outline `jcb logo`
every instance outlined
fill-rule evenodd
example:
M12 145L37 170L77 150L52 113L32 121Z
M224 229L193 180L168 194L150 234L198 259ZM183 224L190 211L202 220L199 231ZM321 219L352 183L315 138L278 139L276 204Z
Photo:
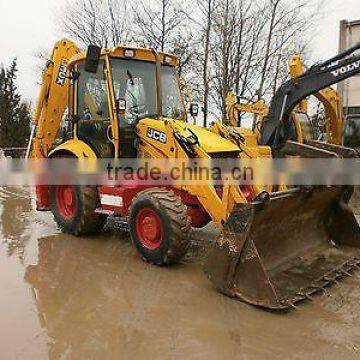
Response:
M356 70L360 68L360 60L354 62L353 63L346 66L344 66L336 70L331 72L335 77L338 77L339 75L343 75L349 72Z
M56 80L56 84L61 86L65 86L64 85L66 81L67 70L67 66L63 64L64 65L60 65L58 75Z
M165 133L161 132L151 128L148 128L147 137L153 139L162 143L165 144L167 143L167 137Z

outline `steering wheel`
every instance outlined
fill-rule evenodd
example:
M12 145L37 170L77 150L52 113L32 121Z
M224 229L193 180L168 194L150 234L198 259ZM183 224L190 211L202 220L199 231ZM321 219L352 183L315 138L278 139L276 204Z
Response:
M130 114L134 116L138 116L140 114L138 113L143 113L146 109L146 105L144 104L138 105L140 104L137 104L133 106L127 109L127 110Z

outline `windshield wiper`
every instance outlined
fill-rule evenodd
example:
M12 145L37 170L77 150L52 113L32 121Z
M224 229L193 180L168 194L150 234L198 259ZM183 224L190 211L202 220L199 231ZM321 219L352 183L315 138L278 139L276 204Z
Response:
M127 75L130 80L132 86L134 86L134 80L132 75L130 71L128 69L127 71Z

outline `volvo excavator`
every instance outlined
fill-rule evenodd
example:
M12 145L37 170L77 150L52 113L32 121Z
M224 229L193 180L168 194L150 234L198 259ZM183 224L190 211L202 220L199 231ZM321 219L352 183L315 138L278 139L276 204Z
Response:
M210 182L205 184L194 183L163 185L124 184L91 186L69 185L40 185L36 187L37 210L52 212L61 231L79 236L100 233L109 215L116 217L129 229L132 241L143 259L155 265L168 265L181 261L189 246L191 227L202 227L212 221L221 232L209 252L203 268L206 275L220 292L253 305L271 309L292 309L295 304L312 296L360 266L360 229L355 217L347 204L353 190L351 186L301 187L275 191L224 182L219 186ZM309 152L305 145L296 141L290 116L295 106L309 95L360 71L360 57L350 58L352 51L313 67L296 79L283 84L275 95L259 133L259 146L248 146L246 138L235 130L220 135L206 129L188 123L177 75L178 60L175 56L150 49L121 46L111 49L102 49L90 45L85 54L69 39L57 42L44 72L29 150L30 157L45 159L64 157L79 159L151 159L236 159L278 156L287 152L297 156L308 156ZM309 157L342 156L342 150L335 147L330 149L313 146Z
M259 131L262 121L268 114L269 110L269 106L262 100L243 99L230 91L227 95L226 101L227 111L227 120L233 127L238 128L238 131L246 133L249 136L253 135L253 141L258 140L260 134ZM343 112L340 99L338 93L330 86L313 94L320 102L323 106L324 110L325 140L328 144L342 145L343 119ZM317 133L314 125L308 115L308 102L306 98L296 106L292 114L292 119L296 128L298 141L302 143L304 139L309 140L317 140ZM306 69L299 53L295 53L288 62L289 72L292 79L296 79L304 73ZM243 116L252 117L252 126L251 130L241 124Z
M325 142L336 145L342 145L343 121L343 111L340 98L336 90L330 86L322 90L314 94L314 95L322 105L324 109L324 122ZM299 54L295 53L289 61L288 63L291 76L295 79L301 75L307 70ZM317 135L318 135L314 128L319 126L317 124L313 124L309 119L305 119L302 123L304 127L306 123L311 126L306 137L306 138L316 140ZM295 116L300 116L299 122L301 122L301 116L303 114L307 115L308 111L308 106L307 101L303 101L295 112Z

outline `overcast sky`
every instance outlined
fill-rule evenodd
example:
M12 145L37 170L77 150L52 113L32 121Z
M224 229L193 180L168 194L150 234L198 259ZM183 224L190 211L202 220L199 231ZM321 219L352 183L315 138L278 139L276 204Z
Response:
M38 89L36 82L36 66L37 60L33 57L34 52L42 48L51 49L54 42L63 35L56 28L56 19L60 8L67 0L0 0L0 64L8 65L12 58L17 57L19 70L18 84L20 91L26 98L36 100ZM314 33L312 59L316 61L326 58L336 53L338 49L338 42L339 20L344 19L352 20L360 19L360 0L329 0L325 1L327 8Z

